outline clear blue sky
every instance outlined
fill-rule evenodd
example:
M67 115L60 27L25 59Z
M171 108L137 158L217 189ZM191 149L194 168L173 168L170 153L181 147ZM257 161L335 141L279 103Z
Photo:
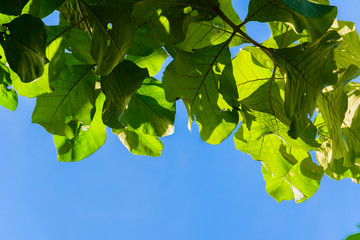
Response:
M187 129L187 118L181 101L177 103L178 112L175 125L175 134L163 139L165 150L160 158L152 158L131 155L114 135L109 132L107 142L98 152L83 161L75 163L64 163L56 161L56 152L51 135L38 125L31 123L31 114L36 100L20 98L19 107L15 112L0 108L0 220L0 239L9 240L74 240L84 239L165 240L205 240L272 239L281 240L314 239L337 240L356 230L356 226L360 221L360 186L345 180L339 182L324 177L319 190L312 198L303 203L285 202L278 203L267 195L259 163L235 149L232 136L219 146L209 145L201 141L195 125L192 134ZM354 21L360 27L360 0L337 0L331 2L339 6L339 18ZM262 24L251 24L248 33L261 41L269 35ZM248 0L234 1L240 15L244 20Z

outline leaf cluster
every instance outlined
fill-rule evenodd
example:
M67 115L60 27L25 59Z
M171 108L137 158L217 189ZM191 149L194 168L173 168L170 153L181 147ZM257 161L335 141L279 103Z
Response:
M17 109L17 94L37 99L31 122L39 124L54 136L59 161L78 161L92 154L104 144L108 126L131 153L158 157L164 148L159 138L174 133L175 101L181 99L187 109L190 129L194 120L199 126L201 139L211 144L219 144L238 128L234 136L236 148L251 155L254 160L261 161L267 192L278 201L295 199L298 203L312 196L317 190L324 173L334 179L350 178L355 182L360 182L360 84L353 81L360 73L360 41L354 23L336 20L337 8L325 0L250 0L246 18L242 21L234 10L231 0L92 0L5 0L0 5L0 105L12 110ZM259 43L246 33L246 24L252 21L267 22L272 34L268 40ZM41 20L56 10L60 13L58 26L46 26ZM154 78L168 57L173 58L160 81ZM246 44L233 59L230 53L230 48ZM311 150L316 152L316 162L310 155Z

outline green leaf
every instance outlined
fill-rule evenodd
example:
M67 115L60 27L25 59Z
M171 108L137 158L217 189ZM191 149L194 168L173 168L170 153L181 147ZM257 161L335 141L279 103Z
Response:
M341 43L339 47L335 49L335 57L336 63L339 68L346 68L353 64L360 68L360 58L359 60L360 52L360 44L359 35L355 28L355 24L351 22L339 21L336 29L342 37Z
M166 136L172 134L174 130L175 108L175 104L172 102L168 102L165 98L165 93L161 82L153 78L146 78L141 87L131 99L125 111L121 116L120 120L123 125L139 131L145 134L160 137Z
M134 38L133 42L126 55L141 56L143 57L151 55L152 53L158 49L164 47L162 46L164 45L157 41L152 30L150 26L146 25L139 28L137 29Z
M208 47L189 53L179 50L175 58L167 67L164 73L163 82L166 93L167 100L174 101L179 98L182 99L187 109L190 121L194 121L196 116L196 121L199 125L201 138L205 141L212 144L218 144L228 137L238 124L239 118L237 111L232 108L238 106L237 100L238 96L234 79L229 48L225 44Z
M174 133L175 104L167 101L165 98L165 94L160 82L153 78L147 78L144 82L142 86L131 99L125 111L121 116L120 121L126 127L122 129L113 129L113 131L120 139L130 152L137 154L153 156L159 156L163 148L162 144L158 137L163 137Z
M301 33L306 29L308 30L313 40L313 41L319 38L326 33L333 23L337 14L337 10L335 6L322 5L310 2L306 0L251 0L249 4L249 9L245 21L256 21L263 22L278 21L286 23L292 26L297 33Z
M89 125L91 122L91 111L94 105L95 93L95 82L96 78L92 70L93 70L94 66L84 65L67 65L61 72L55 80L53 80L52 85L55 90L51 93L47 93L37 97L36 105L32 117L32 122L40 124L50 133L57 135L66 136L71 139L76 135L77 122L80 122L85 125Z
M128 0L117 3L105 1L101 3L102 5L93 6L82 3L79 11L87 15L89 24L87 28L92 38L91 53L96 63L97 63L96 74L103 75L109 75L115 67L124 59L127 51L130 47L134 37L136 27L134 21L131 17L131 6L134 1L132 0Z
M349 81L353 79L356 74L358 74L359 70L356 66L352 65L352 66L344 71L339 75L339 79L336 85L331 86L324 89L322 94L317 102L319 109L319 111L326 125L327 136L332 140L332 158L339 159L343 158L349 150L348 146L345 140L341 131L341 127L343 123L348 107L348 99L342 87Z
M73 28L71 31L69 39L67 43L67 47L66 48L72 53L73 57L74 57L85 64L89 64L91 65L96 63L92 56L90 52L91 46L92 41L90 35L86 31Z
M141 68L147 68L148 71L150 76L154 76L155 75L160 71L162 66L164 62L168 57L168 55L164 49L160 48L156 50L151 54L151 55L143 57L139 56L134 56L128 55L127 54L126 59L133 62L138 66Z
M112 128L123 128L119 120L120 116L125 109L129 102L131 98L141 86L145 78L148 77L148 73L146 69L139 68L138 66L130 61L125 60L118 65L113 71L112 73L106 76L102 77L101 82L101 88L104 93L106 97L103 109L102 118L104 123L108 126Z
M155 137L150 135L144 134L140 131L137 131L130 128L126 128L124 129L112 129L113 133L117 135L125 147L132 153L138 155L152 156L155 157L160 156L163 149L163 145L161 141Z
M282 74L285 78L285 103L284 105L286 114L291 121L290 129L288 133L293 138L297 138L303 130L308 124L308 115L312 116L316 105L316 101L323 88L327 85L335 84L337 80L337 75L333 72L337 69L334 60L334 49L338 44L339 35L334 31L330 31L320 39L310 44L302 44L292 48L280 49L275 49L272 54L279 67Z
M333 91L331 88L322 95L324 99L319 99L320 114L317 118L317 123L322 131L319 134L319 139L322 143L321 147L316 152L319 163L324 167L326 174L335 179L341 179L344 177L356 179L360 178L360 159L358 159L360 143L360 128L358 116L360 99L360 87L358 83L346 83L358 75L359 69L354 65L342 73L339 84L335 85ZM341 119L341 129L339 134L337 129L333 129L335 124L339 124ZM345 144L346 148L340 149Z
M222 43L226 41L230 38L233 33L233 29L225 22L223 21L221 17L217 16L213 19L208 21L194 22L189 25L186 35L185 40L177 45L177 47L185 51L191 52L196 49L200 49L209 46L217 45ZM241 20L233 8L231 0L220 0L220 8L233 23L237 25L241 24ZM237 34L232 40L229 47L237 46L247 42L241 35ZM242 27L241 30L246 32L245 27Z
M234 73L238 90L242 111L247 127L250 131L249 140L254 140L258 139L262 136L272 133L282 137L286 143L293 147L297 147L309 151L318 145L315 141L315 129L311 123L306 129L297 140L290 138L287 133L289 129L291 122L285 113L282 89L278 86L284 85L284 80L283 76L279 74L277 70L274 71L274 64L269 63L270 58L262 51L254 47L246 47L240 51L238 55L233 59Z
M156 37L160 42L173 45L183 41L190 23L195 21L199 21L212 19L215 15L211 12L207 1L201 0L195 2L188 0L144 0L134 4L132 15L138 25L150 24Z
M106 137L106 125L103 124L101 114L102 116L102 107L104 103L105 97L101 92L96 101L96 111L92 122L88 125L79 124L75 134L74 138L70 139L67 137L62 136L54 135L54 140L58 155L58 161L68 162L72 162L81 160L89 156L95 152L105 143Z
M0 105L12 111L14 111L17 107L18 103L18 99L16 91L13 89L9 89L6 84L2 83L0 83Z
M12 70L15 71L23 82L30 82L42 76L44 70L44 66L48 61L45 55L47 34L43 23L40 19L27 14L24 14L5 25L7 28L7 33L2 37L0 37L0 42L5 52L6 58Z
M309 154L305 151L300 149L292 148L285 144L278 136L270 134L263 136L259 139L248 141L251 130L249 130L243 124L234 136L236 148L246 153L251 154L254 160L261 161L264 167L263 170L264 178L267 183L266 189L268 193L278 201L295 199L298 202L305 200L313 195L318 189L323 173L323 169L319 166L313 163Z
M138 29L135 34L134 41L127 53L126 59L136 63L139 67L148 69L150 76L154 76L161 68L163 63L168 56L166 52L162 47L162 45L154 38L152 30L149 26L145 26Z
M42 18L44 18L49 15L58 8L66 1L64 0L41 0L40 11L39 17Z
M269 22L270 29L272 34L271 33L271 37L262 44L263 45L270 48L284 48L289 47L295 45L294 42L295 42L307 36L305 35L307 34L299 34L294 31L290 26L285 24L286 23L278 22Z
M69 28L64 26L46 26L46 29L48 37L47 41L46 54L50 62L44 66L44 74L40 78L35 81L28 83L24 83L16 76L13 77L13 82L14 88L18 91L19 95L25 96L29 98L35 97L45 93L49 93L53 91L53 89L51 86L51 80L56 79L65 66L66 61L65 58L65 48L67 41L69 38Z
M29 0L2 0L1 4L0 13L10 15L20 15L22 12L22 10Z

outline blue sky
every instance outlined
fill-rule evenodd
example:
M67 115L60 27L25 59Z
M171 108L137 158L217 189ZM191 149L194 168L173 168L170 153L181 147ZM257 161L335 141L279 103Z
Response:
M75 163L64 163L56 161L56 151L51 135L38 125L31 123L31 115L36 100L21 98L17 109L14 113L0 107L0 151L0 239L13 240L34 239L38 240L107 239L142 240L200 240L275 239L279 240L316 239L337 240L356 230L356 225L360 223L360 186L352 183L348 180L336 181L324 177L319 190L312 198L303 203L285 202L278 203L267 195L259 163L254 161L248 156L236 150L231 136L222 144L214 146L201 141L195 124L191 134L187 129L187 117L182 103L178 101L175 128L175 134L163 139L165 149L161 157L155 158L136 156L129 153L109 130L107 142L98 152L83 161ZM360 27L360 18L358 12L360 8L360 0L338 0L331 2L339 7L339 18L354 21ZM251 23L248 30L250 35L261 41L270 35L263 24ZM247 1L236 1L236 8L242 18L246 15Z

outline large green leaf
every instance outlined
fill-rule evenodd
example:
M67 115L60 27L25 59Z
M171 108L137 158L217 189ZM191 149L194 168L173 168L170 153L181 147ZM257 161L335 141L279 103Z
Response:
M185 51L191 52L196 49L200 49L209 46L220 44L226 41L230 38L233 33L232 27L227 24L221 17L217 16L213 19L208 21L194 22L190 24L186 33L185 40L176 46ZM233 23L237 25L241 24L241 20L234 10L232 4L232 0L220 0L220 8ZM240 35L238 34L231 40L230 47L237 46L247 41ZM245 33L245 28L243 25L242 29Z
M254 47L245 47L233 60L234 70L234 74L238 88L239 98L242 108L243 115L246 122L247 127L250 131L247 141L252 140L256 140L265 135L272 133L280 136L284 139L286 143L293 147L298 147L309 151L318 145L315 142L315 129L310 123L297 141L291 138L287 135L291 122L285 113L282 89L278 86L283 86L284 82L283 76L279 74L277 70L274 71L274 65L269 62L270 58L265 53Z
M175 104L167 101L165 98L165 94L160 82L153 78L149 78L144 81L142 86L131 99L126 109L120 119L121 123L126 127L122 129L113 129L113 132L118 135L118 136L123 143L132 153L137 154L153 156L159 156L163 148L161 141L157 138L172 134L174 130L175 108Z
M302 201L312 196L318 189L323 173L323 168L313 163L309 154L305 151L300 149L292 148L285 144L278 136L270 134L263 136L258 139L249 141L245 140L250 138L251 131L243 124L234 136L236 148L246 153L251 154L254 160L262 161L264 167L263 170L264 178L267 183L266 189L268 193L278 201L295 199L298 202Z
M58 157L58 161L71 162L78 161L83 159L89 156L95 152L105 143L106 137L106 125L103 124L102 119L102 107L104 103L105 97L101 92L96 101L96 111L92 122L88 125L79 124L76 131L74 138L70 139L67 137L62 136L54 135L54 141L57 149Z
M320 114L322 114L317 116L316 123L320 130L319 135L319 139L322 143L322 147L317 150L317 158L320 164L324 167L326 174L335 179L340 179L344 177L356 179L360 178L360 161L359 157L360 139L359 111L360 95L360 87L358 83L349 83L345 85L346 82L354 78L354 76L358 75L359 69L354 65L343 72L339 83L332 88L327 89L319 100ZM339 125L341 125L341 130L335 128Z
M57 135L66 136L69 138L73 138L76 134L76 129L79 121L80 122L85 125L89 125L91 122L91 110L93 109L95 98L95 82L96 78L93 72L94 65L67 65L52 83L55 92L44 94L38 97L32 117L32 122L40 124L50 133Z
M338 68L346 68L351 65L356 65L360 69L360 44L359 35L355 28L355 24L351 22L339 21L338 25L335 29L339 32L342 37L341 45L335 50L335 58Z
M80 7L79 11L87 15L89 24L87 28L92 38L91 54L97 64L96 73L103 76L110 74L117 64L124 59L126 52L131 45L135 32L136 27L134 21L131 17L131 5L135 1L131 0L118 2L110 1L102 1L101 4L94 6L85 4L81 1Z
M79 29L73 28L71 31L69 39L66 47L72 54L75 58L86 64L94 64L96 63L92 56L90 52L92 40L88 32Z
M144 79L148 77L148 73L146 69L139 68L138 66L130 61L125 60L118 65L113 71L112 73L106 76L102 77L101 82L101 88L104 93L106 97L103 109L102 116L103 122L108 126L112 128L123 128L119 120L120 116L125 109L129 102L131 98L141 86Z
M160 42L168 44L175 44L183 41L190 23L196 21L212 19L215 15L211 11L207 1L203 0L196 1L196 2L188 0L143 0L134 5L132 14L138 25L150 24L156 37Z
M256 21L263 22L278 21L287 23L291 25L298 34L302 32L307 29L314 40L321 37L331 26L337 14L337 10L335 6L322 5L310 2L306 0L250 0L248 12L245 21Z
M282 74L285 78L285 103L284 105L286 114L291 121L290 129L288 133L293 138L297 138L308 124L308 115L312 116L316 106L316 101L323 88L327 85L335 84L337 80L337 75L333 72L337 69L334 59L334 49L338 44L339 35L334 31L330 31L324 36L311 44L302 44L292 48L278 49L273 50L272 54L277 63Z
M44 66L44 74L40 78L35 81L28 83L23 83L17 76L13 76L13 83L14 87L20 95L25 96L30 98L38 96L45 93L49 93L53 91L53 89L51 86L51 80L56 79L65 66L65 48L67 41L69 37L70 28L63 26L46 26L47 35L48 35L47 41L46 54L50 62Z
M30 0L2 0L0 9L0 13L1 13L9 15L20 15L22 12L22 10L24 7L29 1Z
M179 50L175 58L167 67L164 73L163 81L166 94L166 98L170 101L174 101L179 98L182 99L187 109L190 121L196 120L200 127L200 134L202 139L207 142L213 144L218 144L228 137L238 124L239 119L237 111L232 107L237 107L237 100L238 95L236 89L235 80L233 74L230 53L227 45L222 44L215 46L207 47L197 51L190 53Z
M40 19L27 14L24 14L5 25L7 28L6 34L2 37L0 37L0 43L4 49L7 60L12 70L15 71L23 82L30 82L42 76L44 70L44 66L48 61L45 53L47 36L45 28L43 23Z
M338 159L342 158L346 155L349 150L348 146L344 139L341 131L341 127L343 123L348 107L348 99L343 89L343 87L346 83L354 78L358 74L359 70L356 66L352 65L352 66L344 71L339 75L339 79L336 85L331 86L324 89L322 94L319 98L317 102L321 116L327 126L327 130L326 131L328 136L332 141L332 158Z

